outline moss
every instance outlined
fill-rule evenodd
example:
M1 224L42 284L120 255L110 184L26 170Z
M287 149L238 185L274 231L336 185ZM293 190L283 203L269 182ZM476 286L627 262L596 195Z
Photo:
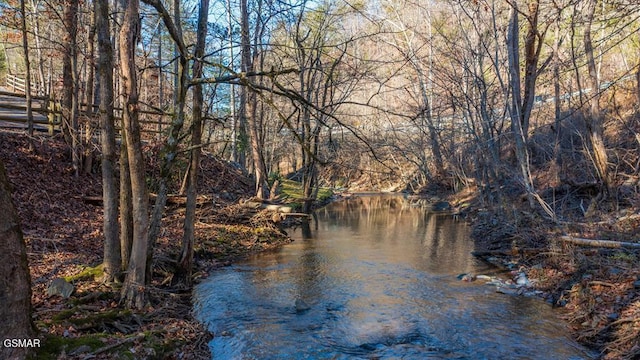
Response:
M32 355L31 359L44 360L54 360L58 358L58 355L64 352L68 354L81 347L82 346L88 347L87 352L91 352L106 345L100 340L105 335L97 334L83 336L71 338L70 337L54 336L49 335L44 338L40 347L36 349L35 353Z
M85 326L91 324L95 325L113 322L117 320L131 315L131 310L111 310L106 312L96 313L91 312L88 316L73 318L69 318L68 321L73 324L77 326Z
M72 282L83 280L93 280L97 277L101 277L104 272L104 268L102 264L94 267L86 267L79 273L75 275L64 277L64 280L71 283Z
M292 180L284 179L281 183L282 189L282 193L289 201L290 205L294 210L298 210L302 207L302 203L300 200L304 199L302 188L302 184L298 182ZM326 201L328 199L333 195L333 191L328 188L319 188L318 191L316 200L321 203Z
M67 309L61 311L57 314L51 317L54 323L59 323L70 318L71 317L76 313L76 309Z

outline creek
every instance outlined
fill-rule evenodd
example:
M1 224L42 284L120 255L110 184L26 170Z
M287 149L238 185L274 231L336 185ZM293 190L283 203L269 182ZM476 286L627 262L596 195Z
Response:
M493 286L464 282L457 279L459 273L490 273L496 271L473 257L474 244L469 235L469 227L448 215L431 212L411 204L401 196L360 196L331 204L318 211L309 225L288 232L295 241L274 252L259 254L230 266L215 271L195 289L194 312L215 336L209 345L214 359L591 359L593 355L570 339L566 325L559 318L558 311L539 299L497 294Z

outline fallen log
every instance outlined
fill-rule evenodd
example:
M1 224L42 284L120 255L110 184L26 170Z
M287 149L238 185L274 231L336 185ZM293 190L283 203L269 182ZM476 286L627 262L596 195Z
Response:
M578 238L570 236L561 236L560 239L565 242L583 246L597 247L610 248L621 248L636 249L640 249L640 243L636 243L624 242L608 240L588 239L584 238Z
M305 213L280 213L281 216L286 217L309 217L312 215Z
M186 206L186 195L167 195L166 203L170 205L175 205ZM103 201L102 196L82 196L81 198L83 202L93 205L102 205ZM196 201L196 205L203 205L211 202L212 200L210 196L204 195L198 195ZM155 201L157 194L153 193L149 193L149 201Z

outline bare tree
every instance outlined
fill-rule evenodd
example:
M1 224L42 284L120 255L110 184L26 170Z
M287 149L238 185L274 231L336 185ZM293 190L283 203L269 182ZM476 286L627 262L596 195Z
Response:
M77 177L81 170L81 155L78 118L79 112L79 101L78 55L77 32L78 22L79 0L65 0L64 7L64 23L65 29L63 63L63 84L64 88L62 105L66 115L66 122L65 127L68 141L71 145L72 161L74 172Z
M25 91L26 103L27 117L28 133L31 138L33 136L34 128L32 105L32 92L31 87L32 83L30 71L31 67L29 51L27 27L27 22L26 20L27 16L25 4L25 0L20 0L21 23L22 35L22 43L24 55L26 72L25 79ZM34 147L30 139L30 148Z
M245 116L247 125L249 130L250 144L255 180L255 187L256 197L260 199L265 199L269 197L269 187L267 181L267 172L263 155L262 147L257 110L257 96L251 89L248 81L244 81L244 86L242 90L244 94L242 106L243 110L242 114ZM241 72L246 73L253 72L255 60L258 55L256 50L252 45L249 27L249 19L248 0L240 0L241 28ZM259 27L259 20L256 25L256 33L260 32Z
M101 164L102 171L104 220L103 220L104 244L104 265L105 281L113 281L116 275L120 273L122 264L121 251L118 233L118 191L115 171L117 160L117 152L115 138L114 109L113 68L113 50L111 42L109 20L109 5L107 0L99 0L94 2L94 7L98 42L99 58L97 62L100 88L99 93L100 99L99 106L101 130L102 159Z
M587 130L587 134L592 152L592 159L596 172L598 178L602 185L603 195L608 196L611 188L611 180L608 168L608 158L603 136L603 115L600 109L600 83L598 77L594 55L592 36L592 27L594 19L596 4L596 0L588 0L586 3L586 22L584 32L584 45L587 62L588 78L593 94L589 101L590 105L590 111L589 115L585 117L585 123Z
M122 92L124 107L122 120L129 162L129 171L132 193L133 243L125 281L121 294L121 300L126 307L142 309L146 304L146 291L147 277L152 275L147 273L147 254L149 246L149 216L148 205L149 199L147 185L145 179L145 164L143 156L140 132L137 72L135 61L136 57L136 48L140 33L139 0L131 0L127 3L123 22L119 33L120 45L121 80L123 85Z
M202 117L204 99L203 94L203 84L197 84L193 86L193 103L191 131L191 141L190 160L188 178L186 210L184 224L184 231L181 250L176 273L176 277L178 281L184 281L187 285L191 285L191 280L195 234L195 218L199 168L200 168L200 159L203 121ZM209 0L201 0L200 4L198 20L196 46L194 50L194 58L192 74L194 78L202 78L205 47L205 43L207 32L207 21L209 6Z

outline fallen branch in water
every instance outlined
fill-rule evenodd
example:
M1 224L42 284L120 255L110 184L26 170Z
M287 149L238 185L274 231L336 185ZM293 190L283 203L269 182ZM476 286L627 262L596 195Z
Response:
M608 240L600 240L594 239L578 238L570 236L562 236L559 238L565 242L572 243L577 245L586 246L596 247L611 248L623 248L640 249L640 243L636 243L624 242Z

